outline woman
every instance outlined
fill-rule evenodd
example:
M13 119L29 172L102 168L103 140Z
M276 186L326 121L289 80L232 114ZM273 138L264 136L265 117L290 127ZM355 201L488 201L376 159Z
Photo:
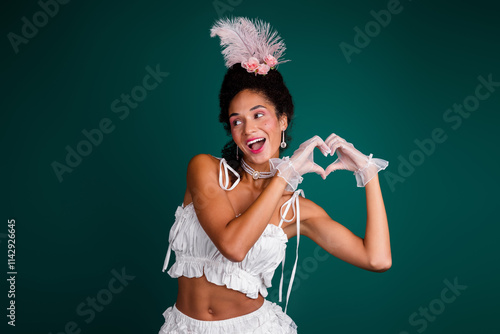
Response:
M291 157L280 158L280 153L291 139L284 135L293 120L294 108L290 94L275 66L283 61L284 44L277 36L271 34L269 26L262 22L238 18L233 20L219 20L212 29L212 36L218 35L226 48L223 52L228 69L220 93L220 120L233 139L224 147L222 159L206 154L195 155L189 163L187 173L187 187L182 205L176 212L176 220L170 232L168 249L163 270L167 270L171 249L176 252L176 261L167 273L178 279L178 295L176 303L164 312L165 322L159 333L297 333L297 326L281 307L265 299L274 272L280 263L284 264L287 239L297 236L297 254L287 295L288 303L297 264L300 234L307 236L335 257L367 270L381 272L391 267L391 255L387 220L377 173L388 165L387 161L364 155L339 136L331 134L324 142L318 135L301 144ZM303 197L303 192L297 188L306 173L315 172L324 179L337 168L354 171L359 186L366 186L368 218L365 239L360 238L331 218L320 206ZM313 162L313 150L317 147L325 156L337 153L338 159L325 169ZM280 285L280 302L283 283L283 274Z

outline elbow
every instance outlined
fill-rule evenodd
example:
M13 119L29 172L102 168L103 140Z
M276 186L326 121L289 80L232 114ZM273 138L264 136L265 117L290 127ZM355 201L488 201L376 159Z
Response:
M392 259L390 258L387 259L378 261L374 261L370 262L371 271L377 272L381 273L386 271L390 269L392 265Z
M221 254L231 262L242 262L246 258L247 254L253 245L248 244L248 243L244 236L234 235L234 230L232 233L226 232L221 234L216 242L214 242L216 246L219 250Z
M242 262L245 258L248 252L248 250L245 251L241 246L229 246L220 251L222 255L232 262Z
M245 259L248 252L251 248L246 248L244 241L227 233L225 233L213 242L221 254L227 259L232 262L241 262Z
M225 257L232 262L241 262L245 259L246 255L247 254L238 253L234 252L232 253L228 253Z

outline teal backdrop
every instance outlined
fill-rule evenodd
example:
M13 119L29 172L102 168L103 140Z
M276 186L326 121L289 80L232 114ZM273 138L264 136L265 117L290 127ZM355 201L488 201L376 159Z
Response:
M287 156L310 136L337 133L365 154L390 161L388 168L379 174L389 223L393 264L385 273L368 272L329 255L308 238L301 238L297 276L287 312L297 323L300 333L379 333L383 334L446 333L499 333L499 315L498 222L498 138L500 95L499 6L496 1L432 1L428 0L374 1L262 1L258 0L182 1L3 1L1 13L2 40L0 141L1 155L1 222L0 233L2 333L157 333L164 322L162 312L176 302L177 282L161 271L168 245L168 234L186 187L186 164L198 153L221 154L221 148L229 140L218 120L218 94L225 70L218 39L209 37L209 29L216 19L231 15L262 19L271 23L286 42L288 63L279 66L296 104L296 113ZM353 172L337 171L323 181L318 175L307 174L301 186L307 197L322 206L332 218L363 238L366 225L366 200L364 188L357 188ZM296 238L289 240L285 273L288 279L295 255ZM281 268L277 269L268 298L276 303ZM324 166L334 160L315 154L316 162ZM15 239L15 262L8 263L14 243Z

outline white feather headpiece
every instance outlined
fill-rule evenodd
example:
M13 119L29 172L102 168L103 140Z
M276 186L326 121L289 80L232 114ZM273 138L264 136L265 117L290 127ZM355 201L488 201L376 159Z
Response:
M240 63L248 72L266 75L269 69L273 69L277 65L289 61L281 59L286 49L285 44L277 32L272 30L269 23L257 19L253 21L243 17L219 19L211 29L211 37L219 36L226 67L229 68L235 64Z

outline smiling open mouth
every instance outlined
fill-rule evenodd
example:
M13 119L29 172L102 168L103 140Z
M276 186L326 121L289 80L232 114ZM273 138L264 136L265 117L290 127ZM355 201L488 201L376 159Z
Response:
M266 139L264 138L260 138L251 141L247 144L251 151L258 151L264 146Z

